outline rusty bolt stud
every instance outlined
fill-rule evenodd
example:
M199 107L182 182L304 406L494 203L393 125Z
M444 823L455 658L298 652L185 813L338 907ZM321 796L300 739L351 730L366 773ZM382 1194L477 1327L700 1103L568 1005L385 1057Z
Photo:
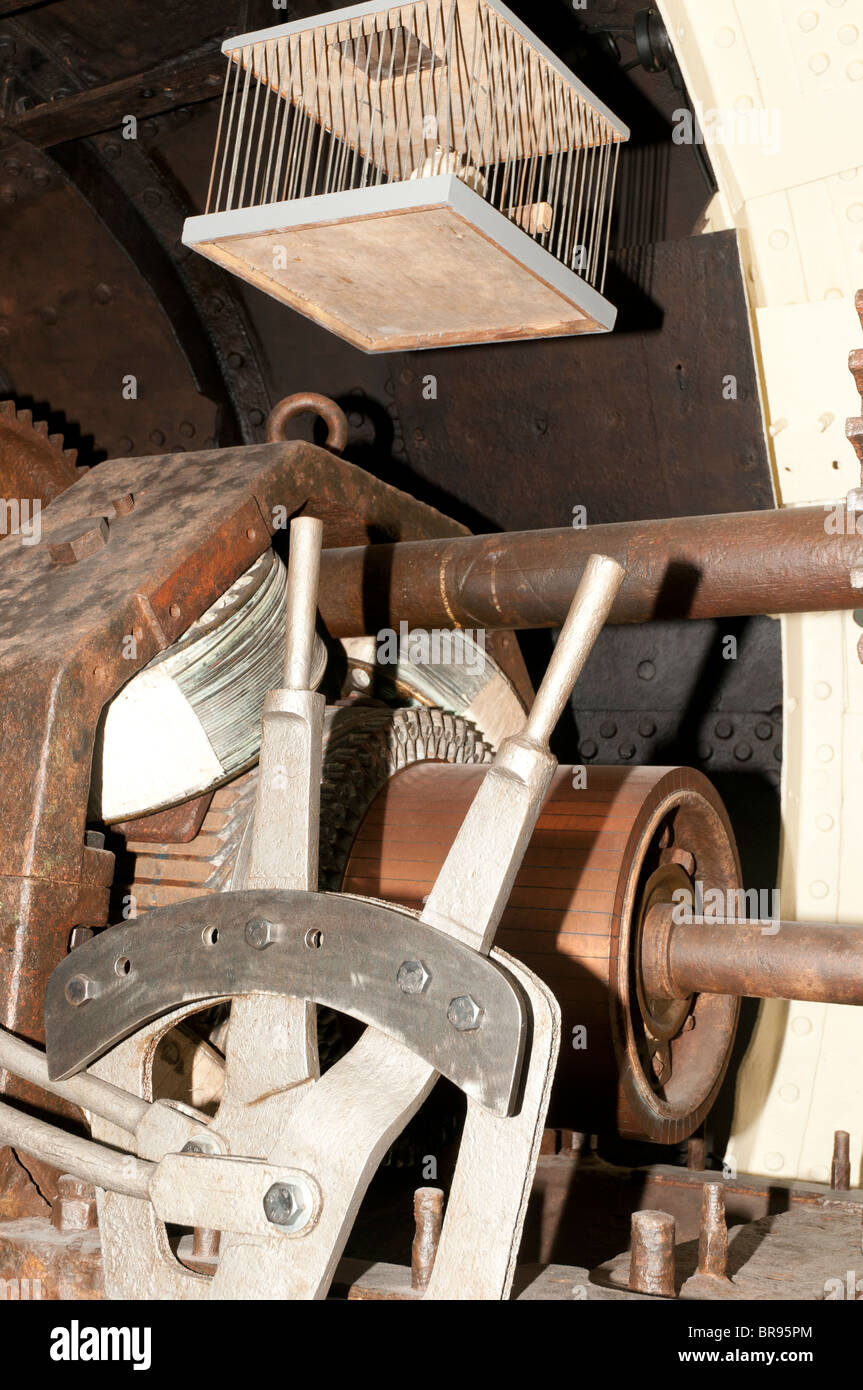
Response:
M434 1187L422 1187L415 1190L414 1199L415 1233L411 1254L411 1285L414 1290L424 1293L428 1286L437 1253L443 1218L444 1196L442 1189Z
M64 1174L59 1177L57 1184L57 1194L52 1204L51 1223L56 1229L66 1234L79 1233L97 1227L96 1195L94 1187L71 1174Z
M447 1012L447 1020L459 1031L465 1032L479 1029L484 1010L468 995L466 996L459 996L451 1000Z
M431 979L430 973L422 961L409 960L403 962L400 966L396 977L398 985L401 991L407 994L419 994L423 993Z
M52 559L58 564L73 564L98 552L109 540L109 521L103 517L73 522L61 527L50 533L48 549Z
M247 923L244 934L247 944L258 950L262 950L277 942L280 935L278 926L265 918L252 918Z
M95 982L84 974L76 974L70 978L66 984L64 992L67 1002L74 1007L79 1007L95 996L98 991Z
M689 1138L687 1142L687 1169L694 1171L703 1171L707 1168L706 1155L706 1142L702 1133L697 1133Z
M702 1191L701 1218L698 1257L698 1273L725 1279L727 1268L728 1243L726 1217L725 1192L721 1183L716 1180L704 1184Z
M839 1130L834 1133L834 1147L831 1168L831 1188L835 1190L848 1191L851 1186L849 1145L850 1141L849 1132Z
M111 500L111 505L115 515L121 517L128 515L134 510L136 502L134 495L130 492L119 495Z
M637 1211L632 1214L631 1225L631 1259L629 1281L629 1289L633 1292L671 1298L675 1297L675 1220L670 1214L658 1211Z

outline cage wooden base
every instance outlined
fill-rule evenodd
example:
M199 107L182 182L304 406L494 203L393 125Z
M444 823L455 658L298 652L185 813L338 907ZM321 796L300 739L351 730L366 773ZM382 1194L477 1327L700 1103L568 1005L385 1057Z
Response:
M454 175L442 175L192 218L185 224L184 243L365 351L380 352L609 331L617 311L591 286Z

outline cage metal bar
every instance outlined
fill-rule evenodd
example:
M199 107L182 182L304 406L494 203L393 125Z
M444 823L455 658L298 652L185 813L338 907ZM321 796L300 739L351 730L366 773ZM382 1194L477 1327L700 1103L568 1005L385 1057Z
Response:
M244 81L237 126L238 132L242 132L244 128L245 116L251 73L250 65L246 60L246 50L243 49L243 63L245 70L245 77ZM231 166L231 172L226 199L227 203L227 209L231 210L233 206L233 197L240 152L240 141L235 140L235 144Z
M491 12L494 18L497 60L497 71L494 78L489 80L489 97L493 107L493 115L491 133L490 162L494 167L494 171L489 200L493 205L497 206L497 183L501 157L502 141L502 134L498 133L497 144L497 151L495 155L495 128L500 132L501 127L498 104L495 100L495 93L500 87L500 76L502 44L500 19L496 12Z
M563 253L565 249L567 224L571 216L571 194L573 166L577 161L577 148L574 137L574 114L576 109L572 92L568 90L565 95L570 131L570 142L566 154L566 169L561 204L555 255L560 260L564 259Z
M599 286L600 293L604 293L611 235L614 202L621 143L617 138L614 142L613 170L606 217L606 227L604 237L604 251L602 269Z
M258 205L268 202L281 118L285 103L282 94L282 61L281 50L277 44L270 44L267 48L266 68L268 85L270 89L268 96L268 135L265 135L265 148L263 152L256 194L256 201Z
M513 185L518 152L518 121L523 75L523 45L517 45L519 62L521 66L514 84L515 88L514 101L511 101L511 123L508 129L506 155L501 188L501 209L508 202L507 215L511 216L513 208ZM513 86L510 80L512 73L512 64L508 63L507 93L512 94Z
M366 151L360 179L360 186L365 187L366 183L372 150L374 146L374 133L376 108L372 98L371 87L367 84L367 91L369 110L369 137L366 143ZM378 93L380 92L380 85L384 51L382 36L379 45L378 67L375 79ZM382 35L386 30L379 31L377 27L378 16L374 16L374 22L373 33ZM383 112L381 108L381 130L383 135ZM394 40L392 44L393 56L395 51L395 45Z
M254 132L257 109L262 85L260 80L256 80L248 126L245 135L245 157L237 195L237 207L245 206L245 192L249 166L254 138ZM249 65L250 69L249 77L254 76L254 47L251 48Z
M594 233L594 255L591 273L591 283L595 284L598 272L601 244L602 231L604 220L610 162L611 140L606 140L603 149L603 167L601 188L597 206L597 212Z
M227 99L227 95L231 70L230 61L226 66L220 111L210 177L205 205L205 212L210 213L212 204L212 195L220 147L223 135L223 123Z
M236 102L240 76L241 66L238 61L233 64L234 70L234 79L229 116L223 147L219 183L216 196L215 210L218 211L221 200L225 174L231 145L230 134L236 108ZM231 67L229 62L229 73Z

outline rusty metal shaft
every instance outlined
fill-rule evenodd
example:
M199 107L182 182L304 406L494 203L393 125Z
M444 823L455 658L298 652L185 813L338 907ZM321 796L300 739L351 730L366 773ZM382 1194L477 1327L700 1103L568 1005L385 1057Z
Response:
M591 553L600 552L620 562L627 574L609 618L612 623L637 623L659 618L710 618L859 608L860 592L851 579L863 577L863 534L856 534L854 513L840 504L824 505L626 523L328 549L322 559L319 611L334 637L362 636L406 621L410 627L500 629L556 627L562 623Z
M671 905L657 904L647 916L642 947L642 967L645 990L654 998L686 998L695 993L706 993L863 1005L863 926L785 922L671 922Z

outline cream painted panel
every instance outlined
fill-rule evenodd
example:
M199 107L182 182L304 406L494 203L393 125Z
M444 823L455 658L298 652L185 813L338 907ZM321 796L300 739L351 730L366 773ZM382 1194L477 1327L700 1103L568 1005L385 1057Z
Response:
M853 452L844 437L845 416L859 413L859 400L847 370L847 353L862 342L852 294L863 282L863 0L658 0L692 98L702 112L723 111L732 140L708 146L720 189L705 229L735 225L739 234L778 505L839 499L859 481ZM863 864L858 831L863 813L863 672L855 650L860 631L850 615L796 615L783 619L785 713L780 880L783 916L819 921L863 920ZM827 1179L835 1128L852 1132L852 1174L859 1178L863 1132L863 1009L771 1001L764 1003L739 1079L729 1154L740 1170L788 1178Z

